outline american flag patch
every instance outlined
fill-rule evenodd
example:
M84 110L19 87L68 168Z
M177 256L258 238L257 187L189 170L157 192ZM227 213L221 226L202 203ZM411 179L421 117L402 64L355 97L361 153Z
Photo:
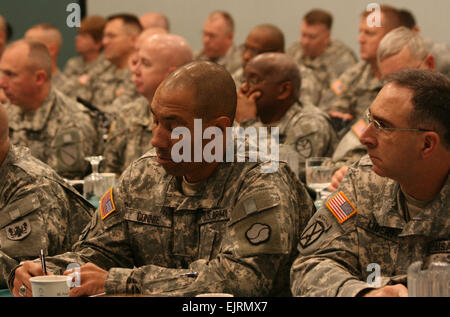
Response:
M336 95L339 96L343 94L346 90L346 86L342 83L342 81L338 79L331 84L331 88Z
M326 204L330 211L331 211L341 224L343 223L358 211L356 209L347 198L341 190L339 193L338 193L326 203Z
M360 137L366 129L367 127L367 123L362 119L357 122L357 123L353 125L352 129L355 134L359 139Z
M115 204L114 204L112 192L113 188L112 186L103 196L101 199L100 204L100 211L102 220L103 220L112 213L116 210Z

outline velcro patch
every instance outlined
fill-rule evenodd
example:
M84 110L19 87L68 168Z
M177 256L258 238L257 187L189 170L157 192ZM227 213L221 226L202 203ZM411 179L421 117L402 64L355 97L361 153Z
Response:
M359 139L360 137L366 129L367 127L367 123L362 119L357 122L357 123L353 125L352 129L355 134Z
M306 229L305 229L300 238L300 245L304 248L308 247L310 245L319 239L320 236L325 232L325 228L324 224L320 221L317 221L312 224Z
M271 228L270 226L265 224L255 223L246 231L246 237L249 242L253 245L257 245L265 242L269 240L271 232Z
M6 231L7 237L10 240L16 241L21 240L28 236L31 232L31 225L29 221L28 220L24 220L15 223L6 227Z
M343 84L341 80L338 79L331 84L331 88L334 93L338 96L342 95L346 90L347 89L345 85Z
M103 196L100 201L100 210L102 221L106 218L115 211L116 211L116 207L113 200L113 196L112 192L113 188L112 186Z
M342 191L341 191L335 195L335 196L328 200L326 204L329 209L338 220L342 224L357 212L357 210L351 203Z

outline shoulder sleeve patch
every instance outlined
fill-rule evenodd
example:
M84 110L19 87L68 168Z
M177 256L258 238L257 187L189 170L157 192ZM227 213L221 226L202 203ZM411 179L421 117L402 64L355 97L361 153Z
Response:
M238 202L231 215L230 225L246 217L251 214L259 212L277 206L280 202L280 198L275 192L271 191L260 191L249 195Z
M360 120L352 126L352 130L356 135L359 138L366 129L367 127L367 122L366 124L365 120L362 119Z
M347 220L357 212L357 209L353 205L348 199L342 191L340 191L330 199L327 201L326 205L328 208L341 224Z
M332 83L330 88L331 88L334 93L338 96L342 95L347 89L347 87L343 84L341 80L338 79Z
M116 211L116 207L113 199L113 195L112 190L113 192L113 187L111 187L103 196L100 201L100 212L102 220L106 219L111 214Z

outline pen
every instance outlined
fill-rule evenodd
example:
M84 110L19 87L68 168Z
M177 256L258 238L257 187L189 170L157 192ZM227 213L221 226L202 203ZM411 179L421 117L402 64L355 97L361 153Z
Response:
M46 266L45 257L43 249L41 249L40 252L40 257L42 268L45 276L46 274L47 276L47 270Z

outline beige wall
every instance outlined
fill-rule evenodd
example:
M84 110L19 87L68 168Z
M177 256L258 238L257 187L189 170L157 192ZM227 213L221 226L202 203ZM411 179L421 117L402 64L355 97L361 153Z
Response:
M98 14L107 15L120 12L127 12L139 15L147 11L164 12L170 19L172 32L184 36L191 44L193 49L201 49L201 32L203 23L209 12L218 9L228 11L234 17L236 26L235 42L239 44L245 41L246 35L254 26L264 23L272 23L281 28L285 34L287 46L298 39L300 20L305 13L313 8L322 8L331 12L334 16L333 37L340 39L352 48L358 55L359 47L357 42L359 18L359 14L366 8L367 4L377 1L345 0L209 0L87 0L87 14ZM450 43L450 20L448 16L450 12L450 0L390 0L378 3L382 4L389 4L402 8L407 8L413 12L424 36L438 42Z

